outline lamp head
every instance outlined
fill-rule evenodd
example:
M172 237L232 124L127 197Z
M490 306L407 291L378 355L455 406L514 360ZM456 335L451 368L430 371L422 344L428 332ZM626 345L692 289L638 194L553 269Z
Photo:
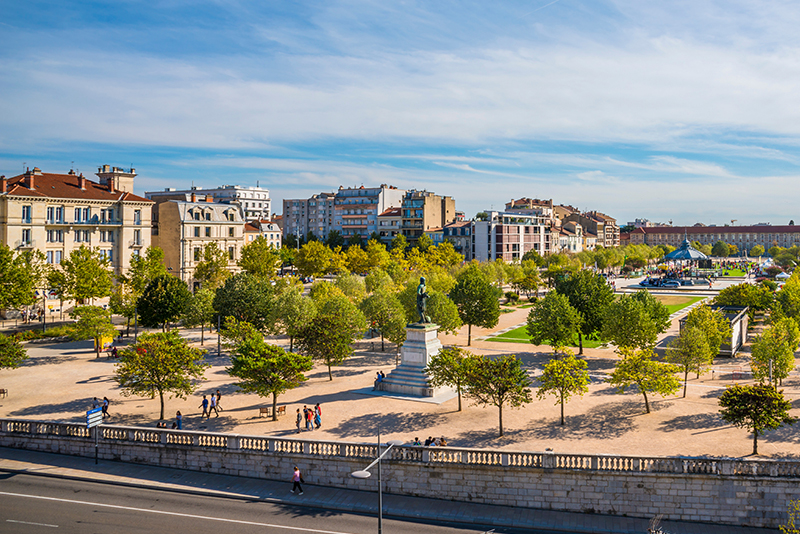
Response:
M369 478L371 475L370 471L362 470L360 471L356 471L351 473L351 477L355 478L364 479Z
M399 446L404 444L405 443L401 440L389 440L389 441L385 443L388 445L395 446Z

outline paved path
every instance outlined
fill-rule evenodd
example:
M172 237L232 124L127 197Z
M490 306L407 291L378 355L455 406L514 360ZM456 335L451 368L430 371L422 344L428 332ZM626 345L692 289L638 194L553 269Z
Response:
M284 482L171 469L116 462L102 461L97 466L92 459L0 448L0 472L21 473L159 490L251 501L274 502L377 515L377 497L375 493L306 484L303 496L290 494L290 482ZM601 533L640 534L646 532L648 520L643 519L517 508L384 494L384 515L389 517L474 525L476 529L503 527L578 533ZM666 531L675 534L763 534L774 531L765 529L665 521L663 525ZM313 474L305 474L306 479L312 480Z

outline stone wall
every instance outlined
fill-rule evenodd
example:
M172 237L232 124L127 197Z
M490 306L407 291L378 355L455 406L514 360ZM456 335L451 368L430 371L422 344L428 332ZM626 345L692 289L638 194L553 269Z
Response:
M663 513L666 519L768 527L775 527L785 518L788 501L800 495L800 462L780 460L748 460L717 458L635 457L518 452L452 448L427 448L404 446L394 448L383 462L384 491L392 493L461 501L534 508L620 515L647 518ZM307 483L376 491L377 479L354 479L349 473L363 469L377 454L377 445L208 433L132 427L102 426L99 430L99 457L105 459L214 473L288 481L294 465L300 466ZM88 457L95 454L93 432L78 424L23 421L0 419L0 446Z

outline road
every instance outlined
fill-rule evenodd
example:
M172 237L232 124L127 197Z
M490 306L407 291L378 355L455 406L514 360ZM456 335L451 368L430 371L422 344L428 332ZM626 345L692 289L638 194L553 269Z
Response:
M206 532L247 534L251 533L334 534L374 534L377 530L377 521L375 517L279 503L255 502L209 497L27 475L2 473L0 477L0 532L11 534L51 533L55 534L132 533L201 533ZM422 531L432 534L479 533L487 529L477 525L470 529L462 525L434 524L384 518L383 529L384 534L418 534ZM497 529L498 534L516 534L512 529Z

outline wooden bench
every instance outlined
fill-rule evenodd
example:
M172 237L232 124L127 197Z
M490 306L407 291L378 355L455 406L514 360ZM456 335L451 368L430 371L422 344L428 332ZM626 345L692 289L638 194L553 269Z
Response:
M6 389L0 389L0 397L6 397L8 394L8 390Z
M272 412L271 406L264 406L259 408L259 417L267 417L271 416ZM277 411L277 416L285 415L286 411L286 406L278 406Z

